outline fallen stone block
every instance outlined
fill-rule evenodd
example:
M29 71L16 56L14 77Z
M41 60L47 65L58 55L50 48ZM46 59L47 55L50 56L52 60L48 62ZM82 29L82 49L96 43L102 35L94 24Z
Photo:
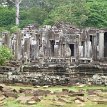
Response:
M33 92L34 96L46 96L52 92L48 90L37 90Z
M34 96L33 99L34 101L39 102L40 102L42 97L36 96Z
M59 107L62 107L66 104L61 102L56 101L56 103L55 101L52 105Z
M67 89L62 89L62 92L69 92L69 90Z
M73 100L78 100L82 102L86 102L85 101L84 97L77 97Z
M74 92L76 93L72 93L68 96L76 97L74 96L84 96L84 93L78 92Z
M36 101L32 100L28 101L27 100L27 104L32 105L36 104Z
M43 88L49 88L49 86L43 86Z
M70 99L61 98L58 98L58 101L61 102L67 103L71 103L72 102L68 100Z
M20 88L19 92L21 93L25 92L25 89L21 88Z
M97 104L107 104L107 100L100 100L95 102L99 103Z
M4 95L6 97L10 97L17 98L18 97L18 93L8 91L4 92L3 96Z
M2 101L7 98L3 95L1 96L0 97L0 101Z
M4 101L0 101L0 107L3 107L4 103Z
M24 104L36 104L36 103L41 101L42 100L38 97L32 96L27 96L23 95L19 97L18 96L17 100L19 103Z
M70 90L69 92L70 94L75 93L75 91Z
M34 96L26 96L28 97L24 96L21 96L17 98L17 101L22 104L27 104L27 102L31 100L33 97Z
M34 86L34 88L40 88L42 86Z
M5 86L6 85L0 84L0 91L2 91L2 90Z
M0 91L0 96L4 95L2 94L4 93Z

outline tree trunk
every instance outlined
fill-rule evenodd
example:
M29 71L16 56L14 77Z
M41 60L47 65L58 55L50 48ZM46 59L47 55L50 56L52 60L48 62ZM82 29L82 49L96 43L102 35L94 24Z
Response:
M19 25L19 10L20 6L19 8L20 0L16 0L15 2L16 8L16 25Z

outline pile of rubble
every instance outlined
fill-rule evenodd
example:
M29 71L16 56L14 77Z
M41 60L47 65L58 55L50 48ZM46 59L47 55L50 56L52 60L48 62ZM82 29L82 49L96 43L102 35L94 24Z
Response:
M87 104L87 102L91 102L93 105L93 103L96 104L105 104L106 106L107 102L107 90L103 89L88 89L84 90L81 88L80 87L78 91L74 91L67 89L62 89L62 91L50 91L48 90L48 86L41 87L43 88L44 89L39 89L40 87L36 87L32 89L25 89L21 88L18 90L8 87L10 86L0 85L0 106L3 106L5 104L5 100L9 98L14 98L16 101L17 102L21 104L31 105L38 104L40 102L42 103L43 101L48 102L50 102L51 105L56 106L63 106L67 104L72 104L79 105L83 106Z
M43 90L37 89L39 90L27 89L23 89L21 88L18 90L8 87L10 86L0 85L0 105L3 105L5 101L5 99L12 98L16 99L17 101L18 102L22 104L36 104L36 103L41 101L44 96L46 96L51 93L49 90Z

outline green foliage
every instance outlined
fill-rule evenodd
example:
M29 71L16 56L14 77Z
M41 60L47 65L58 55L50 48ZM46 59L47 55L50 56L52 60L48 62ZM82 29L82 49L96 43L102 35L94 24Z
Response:
M12 58L12 54L10 50L10 49L5 46L0 46L0 65L3 65L4 63Z
M38 23L38 24L42 24L45 18L46 20L47 16L47 13L44 9L33 7L35 8L32 8L28 11L29 15L28 14L28 19Z
M3 32L8 32L4 27L0 27L0 37L1 37Z
M88 17L88 18L85 23L85 26L91 26L101 28L103 28L107 26L107 13L106 15L107 11L107 7L106 9L107 5L107 3L103 4L102 2L92 2L94 3L90 5L90 11Z
M15 21L15 10L13 9L9 9L6 7L0 7L0 27L5 27L9 26L14 25Z
M0 33L4 32L8 32L7 31L4 27L0 27Z
M53 25L52 24L59 22L69 22L73 24L74 25L81 27L88 27L105 28L107 25L107 1L105 0L67 0L22 0L22 2L20 5L20 23L19 27L23 28L25 26L29 24L35 24L35 23L39 25L49 24ZM10 0L7 0L8 6L9 7L0 7L0 27L4 27L6 29L11 30L9 29L15 25L15 10L14 6ZM7 1L5 0L4 0L2 1ZM0 3L2 3L1 1Z
M51 19L53 21L55 22L53 23L63 21L65 22L69 22L73 24L74 25L82 26L82 25L88 18L88 16L87 16L89 12L89 7L86 7L85 3L83 2L80 3L80 4L76 2L73 4L74 3L70 3L66 5L62 5L58 7L57 7L53 10L50 12L49 17L49 21ZM80 8L78 8L79 5Z
M15 33L21 30L20 29L18 26L13 26L10 30L11 33Z

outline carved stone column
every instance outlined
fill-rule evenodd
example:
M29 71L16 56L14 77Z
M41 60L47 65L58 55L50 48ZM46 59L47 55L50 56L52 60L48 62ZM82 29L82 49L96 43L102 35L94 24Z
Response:
M9 33L7 32L3 34L3 45L8 46L6 47L10 48L10 42Z
M103 58L104 56L104 34L105 33L101 32L99 34L99 58Z

